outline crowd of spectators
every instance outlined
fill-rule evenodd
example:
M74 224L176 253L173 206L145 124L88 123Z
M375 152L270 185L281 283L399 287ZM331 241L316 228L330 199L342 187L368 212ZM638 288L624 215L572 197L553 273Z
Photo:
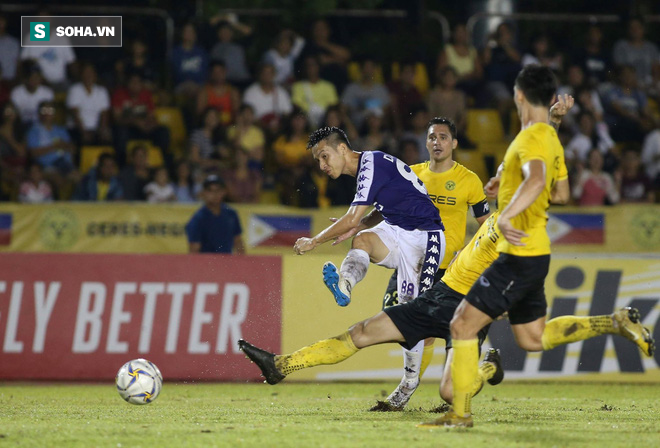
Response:
M472 42L464 24L454 24L451 39L433 55L432 62L405 58L385 63L335 41L328 21L320 19L312 23L307 36L285 29L272 39L272 46L255 59L249 36L257 32L233 15L212 17L208 23L186 23L178 29L179 41L172 50L167 74L157 70L145 39L131 38L126 55L100 50L98 59L79 60L75 48L20 47L19 38L7 33L7 18L0 16L0 190L1 199L35 203L55 200L185 202L200 201L203 181L209 174L221 177L227 201L237 203L269 200L300 207L318 207L351 203L354 184L349 178L329 179L319 171L306 147L308 133L319 126L341 126L358 150L382 150L413 164L429 159L425 146L426 122L435 115L453 119L459 132L459 151L479 151L479 145L467 135L468 110L475 108L498 110L505 143L515 135L512 92L514 78L522 66L533 63L551 66L561 82L559 93L573 94L577 104L563 122L559 135L565 147L575 204L592 205L655 201L660 185L660 56L657 46L646 38L644 22L635 18L628 20L626 31L611 47L604 46L602 29L596 24L588 26L572 48L558 48L550 35L539 32L527 47L519 42L514 24L502 22L485 42ZM158 109L165 107L180 110L185 140L177 142L172 128L158 118ZM91 168L82 165L83 153L86 147L104 148Z

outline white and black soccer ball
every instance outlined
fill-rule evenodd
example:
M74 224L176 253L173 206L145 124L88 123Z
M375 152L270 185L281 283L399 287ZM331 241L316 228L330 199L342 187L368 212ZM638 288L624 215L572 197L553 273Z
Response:
M132 404L142 405L153 402L158 396L162 388L163 380L161 373L155 364L143 358L139 358L130 361L123 365L119 370L116 377L116 385L119 395L126 401Z

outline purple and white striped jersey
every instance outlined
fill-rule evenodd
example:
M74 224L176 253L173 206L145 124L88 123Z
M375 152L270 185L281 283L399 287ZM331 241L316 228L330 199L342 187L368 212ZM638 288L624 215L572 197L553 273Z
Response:
M445 230L437 209L428 196L425 186L408 165L395 157L379 151L361 152L356 178L357 182L356 194L351 205L374 205L388 224L398 226L405 230Z

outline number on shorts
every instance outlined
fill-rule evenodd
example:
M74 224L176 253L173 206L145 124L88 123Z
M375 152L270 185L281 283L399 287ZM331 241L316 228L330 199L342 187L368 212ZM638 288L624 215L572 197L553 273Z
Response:
M414 297L415 290L415 286L413 282L408 282L404 280L402 284L401 290L404 296L409 297Z

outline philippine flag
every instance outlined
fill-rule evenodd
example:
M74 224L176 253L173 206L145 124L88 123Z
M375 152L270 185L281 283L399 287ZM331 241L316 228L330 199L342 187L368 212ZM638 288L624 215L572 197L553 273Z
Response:
M249 224L248 239L249 245L253 247L258 246L293 246L297 239L301 237L309 237L311 233L311 216L275 215L270 216L262 215L251 215Z
M547 226L547 231L553 244L604 244L605 236L604 234L605 220L604 214L559 214L550 214Z
M11 244L12 214L0 214L0 245L4 245L6 246Z

